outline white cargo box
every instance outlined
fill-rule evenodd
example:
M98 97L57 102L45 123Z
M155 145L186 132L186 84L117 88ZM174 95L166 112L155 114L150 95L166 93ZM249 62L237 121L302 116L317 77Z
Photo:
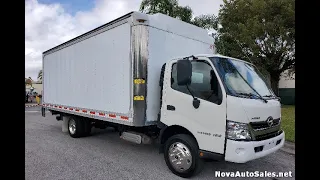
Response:
M169 60L178 57L189 56L195 54L210 54L214 53L214 42L213 38L209 36L206 30L181 21L162 14L148 15L137 12L132 12L53 48L43 53L43 103L45 107L49 109L112 122L134 126L144 126L153 124L157 121L160 104L160 93L159 82L161 66ZM145 80L139 83L134 83L135 79Z

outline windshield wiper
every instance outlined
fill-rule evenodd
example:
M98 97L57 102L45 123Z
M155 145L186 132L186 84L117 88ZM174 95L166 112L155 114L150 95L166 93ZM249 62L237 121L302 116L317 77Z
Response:
M262 97L275 97L272 95L265 95Z
M239 95L250 96L248 97L257 96L252 93L236 93Z
M250 98L254 96L254 97L258 97L256 98L263 100L266 104L268 101L262 97L258 95L256 95L252 93L237 93L238 95L242 95L250 97Z
M273 98L279 100L280 100L280 97L279 97L272 95L264 95L263 97Z

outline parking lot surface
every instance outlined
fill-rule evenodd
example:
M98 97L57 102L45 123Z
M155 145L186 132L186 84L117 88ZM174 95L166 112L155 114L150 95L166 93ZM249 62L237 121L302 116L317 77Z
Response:
M61 128L61 121L57 121L50 113L46 113L46 118L41 117L40 107L30 107L25 109L25 176L27 180L56 180L60 179L69 180L87 180L91 179L98 180L114 179L147 180L162 179L166 180L183 179L171 173L167 167L163 158L163 154L159 154L157 145L140 145L131 143L120 139L117 132L110 128L103 130L97 129L93 129L91 136L77 139L72 138L66 133L62 133ZM214 179L216 171L225 172L253 172L257 171L262 172L292 172L293 178L249 178L253 179L294 179L295 167L295 163L294 156L282 151L278 151L268 156L243 164L238 164L226 162L206 162L203 171L190 179ZM237 178L228 178L224 177L223 179L239 179ZM248 178L238 178L241 179L250 179Z

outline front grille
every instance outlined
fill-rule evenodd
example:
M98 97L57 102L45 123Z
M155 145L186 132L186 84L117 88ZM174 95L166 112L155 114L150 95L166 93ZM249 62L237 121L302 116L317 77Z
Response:
M281 134L282 132L282 130L274 132L273 132L266 134L255 136L255 140L258 141L260 141L272 138L277 136Z
M265 121L262 121L258 122L252 122L250 123L251 127L255 130L261 129L270 128L270 127L267 122ZM276 119L273 120L273 125L271 127L272 127L276 126L280 124L280 118Z

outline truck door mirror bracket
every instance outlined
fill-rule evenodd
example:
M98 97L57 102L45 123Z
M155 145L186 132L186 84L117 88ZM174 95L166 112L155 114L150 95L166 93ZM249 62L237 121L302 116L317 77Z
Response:
M193 107L196 109L198 109L200 105L200 100L195 97L193 100Z

